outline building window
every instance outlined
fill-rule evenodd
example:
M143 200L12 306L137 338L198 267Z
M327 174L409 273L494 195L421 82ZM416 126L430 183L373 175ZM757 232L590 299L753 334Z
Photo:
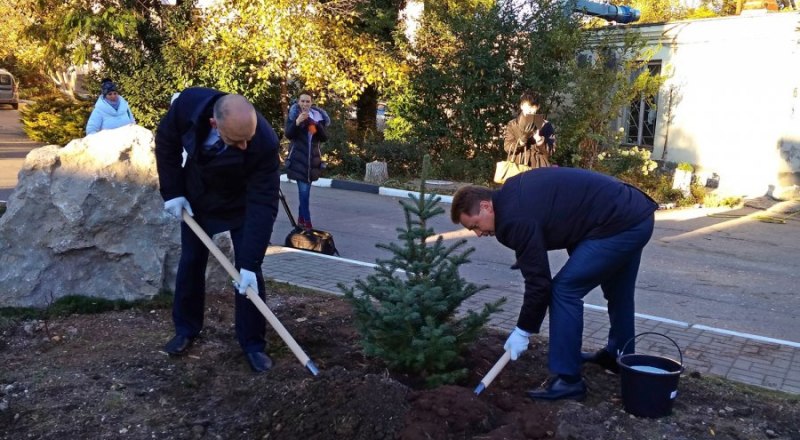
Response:
M642 94L639 98L633 101L627 111L625 119L626 123L626 136L625 143L636 145L653 147L656 129L657 113L657 95L646 95ZM660 75L661 71L661 61L656 61L648 64L647 68L652 76Z

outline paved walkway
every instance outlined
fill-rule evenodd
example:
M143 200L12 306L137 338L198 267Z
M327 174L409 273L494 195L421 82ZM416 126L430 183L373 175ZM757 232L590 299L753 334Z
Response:
M655 332L663 334L674 340L680 347L686 369L704 374L711 374L754 385L800 395L800 347L791 344L745 337L735 334L728 334L716 329L709 329L654 317L637 315L636 329L638 333ZM353 287L355 279L364 279L374 272L374 264L316 254L278 246L270 246L265 259L263 269L266 276L277 281L340 295L339 283ZM470 298L463 307L479 309L483 304L505 296L507 300L502 311L493 315L490 325L501 330L510 331L515 325L522 298L521 292L490 288ZM604 346L608 328L608 321L605 309L587 305L584 314L584 350L596 349ZM663 355L678 359L678 350L667 339L655 336L644 335L637 342L637 352ZM540 336L547 338L547 319Z

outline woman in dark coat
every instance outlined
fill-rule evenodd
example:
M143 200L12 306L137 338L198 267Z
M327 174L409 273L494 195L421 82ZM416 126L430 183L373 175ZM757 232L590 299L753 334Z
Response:
M555 151L555 135L553 125L541 115L536 113L540 107L539 99L531 92L525 92L520 99L520 114L508 123L505 134L504 149L509 156L514 155L513 161L518 164L525 165L532 168L550 167L550 155Z
M286 138L290 140L290 150L285 164L287 177L297 182L299 199L298 226L308 230L312 229L310 209L310 197L311 183L319 179L323 165L319 143L327 141L327 135L325 129L330 123L330 119L326 112L320 108L313 105L311 93L305 92L299 96L298 100L290 109L286 123L285 134Z

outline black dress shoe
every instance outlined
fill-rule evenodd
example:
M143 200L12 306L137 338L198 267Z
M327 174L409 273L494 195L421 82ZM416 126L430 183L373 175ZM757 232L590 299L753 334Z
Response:
M171 355L182 355L186 353L187 349L191 346L194 339L186 336L180 335L175 335L164 347L164 351Z
M248 362L252 370L257 373L264 372L268 370L272 367L273 363L269 356L262 352L252 352L250 353L245 353Z
M589 352L581 352L582 363L591 363L596 364L609 371L615 374L619 374L619 366L617 363L616 357L605 349L601 349L595 353Z
M552 401L566 399L581 401L585 398L587 390L585 383L582 379L575 383L568 383L558 376L554 376L543 383L541 387L537 389L528 391L527 394L532 400L541 400Z

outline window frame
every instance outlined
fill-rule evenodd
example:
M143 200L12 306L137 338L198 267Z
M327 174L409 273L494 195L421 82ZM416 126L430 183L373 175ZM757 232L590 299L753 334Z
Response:
M624 138L621 144L629 146L639 146L647 148L652 151L654 147L658 126L658 105L659 93L657 92L651 96L645 96L643 92L623 110L621 117L622 126L624 129ZM648 62L646 67L652 76L660 75L662 71L662 60L652 60ZM645 120L651 112L654 112L652 124L650 124ZM652 125L649 134L644 132L647 125ZM636 121L632 120L633 109L636 109ZM630 132L635 128L635 133ZM638 72L633 75L638 75Z

